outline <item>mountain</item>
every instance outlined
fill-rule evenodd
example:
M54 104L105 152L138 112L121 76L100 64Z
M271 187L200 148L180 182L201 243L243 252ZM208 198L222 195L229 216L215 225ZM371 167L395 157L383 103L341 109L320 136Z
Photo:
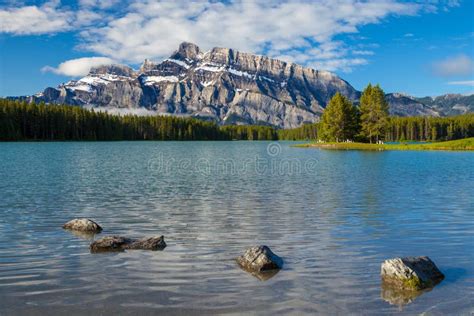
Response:
M436 97L432 97L418 98L418 102L419 101L429 106L440 113L444 115L456 115L474 112L474 94L469 95L453 94L447 94L440 96Z
M183 42L169 58L159 63L146 60L137 71L125 65L110 65L93 68L88 75L81 79L70 81L55 88L47 88L41 93L28 97L21 97L31 102L62 103L81 106L104 107L111 109L132 112L147 110L153 113L191 116L203 119L214 120L221 124L253 124L270 125L283 128L290 128L317 121L331 97L338 91L354 102L358 101L360 93L347 82L331 72L317 70L267 57L245 53L226 48L214 48L206 52L201 51L195 44ZM440 116L446 109L453 110L447 105L435 107L436 102L427 103L423 100L399 94L387 94L391 113L395 115L421 115Z
M390 108L390 114L398 116L441 116L440 112L427 105L423 102L416 98L411 96L399 93L390 93L386 95L386 99L389 104Z

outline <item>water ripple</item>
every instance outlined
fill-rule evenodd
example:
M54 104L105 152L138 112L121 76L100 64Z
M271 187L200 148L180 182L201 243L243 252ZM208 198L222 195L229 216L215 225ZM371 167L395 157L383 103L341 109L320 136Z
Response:
M371 153L295 149L282 142L280 155L268 156L265 142L116 142L108 143L0 143L0 314L114 314L126 308L130 313L205 314L372 314L468 314L474 310L472 296L466 294L474 292L474 206L474 155L467 153L383 152ZM387 257L429 254L446 274L446 281L401 309L381 299L379 274L380 264ZM255 244L266 244L285 259L284 269L268 280L262 281L239 269L234 260L245 248ZM132 237L165 235L168 246L163 252L132 251L92 255L87 248L93 239L112 234L120 234ZM258 158L270 163L317 161L315 169L284 173L255 170L255 160L237 173L226 173L211 167L229 158L238 170L247 158ZM74 217L91 217L105 227L101 235L81 236L61 229L61 224ZM181 170L174 168L180 159L211 162L209 173L194 169ZM168 171L149 167L160 157L171 163Z

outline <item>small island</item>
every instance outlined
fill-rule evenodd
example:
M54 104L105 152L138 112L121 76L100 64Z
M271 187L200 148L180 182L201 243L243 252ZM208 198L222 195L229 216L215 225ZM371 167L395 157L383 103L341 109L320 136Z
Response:
M359 102L359 106L354 105L348 98L339 93L334 95L327 106L316 129L315 141L311 143L295 145L294 147L305 147L340 150L474 150L474 141L469 127L472 122L472 117L464 122L464 117L459 120L458 128L455 133L455 124L451 122L447 124L444 137L439 137L437 128L429 126L429 122L415 131L415 124L411 123L406 133L411 135L411 139L418 138L416 142L404 142L405 137L399 134L400 126L392 122L389 116L388 105L384 92L379 85L373 86L369 84L362 93ZM393 126L398 137L393 138ZM423 133L425 137L420 139L419 135ZM418 133L418 137L413 136Z
M293 147L316 148L339 150L415 150L442 150L465 151L470 151L474 150L474 137L450 141L427 143L382 143L376 144L356 142L316 142L296 145Z

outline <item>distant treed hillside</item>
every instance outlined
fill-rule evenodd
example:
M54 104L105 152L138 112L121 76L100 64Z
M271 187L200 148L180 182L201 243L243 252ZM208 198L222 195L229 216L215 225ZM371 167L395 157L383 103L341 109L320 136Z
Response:
M101 112L96 112L75 106L63 105L47 105L0 99L0 141L32 140L55 141L71 140L76 141L84 140L88 141L129 140L279 140L317 140L319 123L305 125L294 129L278 129L268 126L236 125L219 126L215 123L191 118L183 118L172 116L139 116L131 115L119 116ZM427 141L456 139L470 137L474 137L474 113L449 117L390 117L384 139L388 141L411 140Z
M463 114L468 113L474 112L474 95L447 94L444 95L432 98L433 97L417 98L418 101L430 107L446 116Z
M318 138L318 128L321 123L315 123L311 124L306 124L298 128L290 129L286 129L278 130L278 139L283 140L314 140Z
M385 134L385 141L403 141L407 140L420 141L439 141L459 139L463 138L474 137L474 112L469 114L447 117L398 117L394 116L390 117ZM278 131L278 137L282 140L306 140L317 139L318 129L319 123L305 125L299 128Z
M447 140L452 140L471 137L474 137L474 113L462 115L438 118L434 117L391 117L385 135L385 139L388 141L411 140L424 141Z
M247 140L276 139L276 132L272 127L258 126L233 126L219 127L216 123L190 118L182 118L174 116L143 116L129 115L121 116L88 110L77 106L61 105L46 105L0 99L0 141L33 140L59 141L70 140L78 141L139 140L222 140L243 139Z

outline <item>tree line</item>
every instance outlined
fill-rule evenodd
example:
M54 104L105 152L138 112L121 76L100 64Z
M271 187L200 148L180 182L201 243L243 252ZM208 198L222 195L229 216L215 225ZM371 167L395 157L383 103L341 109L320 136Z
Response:
M271 140L277 139L277 131L271 127L265 126L224 126L220 127L215 123L192 118L169 116L144 116L128 115L120 116L82 108L77 106L36 104L6 99L0 99L0 140L4 141L27 140L35 140L58 141L70 140L81 141L130 140Z
M279 140L293 140L291 141L300 140L313 140L318 139L318 135L319 123L313 123L311 124L305 124L297 128L289 129L281 129L277 131L277 135Z
M364 91L361 98L360 106L356 107L344 96L337 94L330 101L319 123L309 124L293 129L278 129L268 126L236 125L219 126L214 122L175 116L145 116L127 115L121 116L85 109L77 106L36 104L0 98L0 141L33 140L58 141L69 140L100 141L111 140L311 140L339 141L354 140L375 142L379 140L394 141L412 140L423 141L448 140L470 137L474 137L474 113L449 117L388 117L386 103L382 96L383 92L378 86L370 87L369 92Z
M451 140L474 137L474 113L468 113L468 114L446 117L390 117L388 123L385 134L385 139L388 141L403 141L408 140L425 141Z
M380 141L403 141L407 140L420 141L441 141L458 139L470 137L474 137L474 113L448 117L403 117L389 116L388 106L384 92L379 85L373 86L369 84L362 93L358 108L348 98L338 93L334 95L326 107L319 123L308 125L292 130L279 131L279 139L295 140L314 139L330 142L353 141L374 143Z

